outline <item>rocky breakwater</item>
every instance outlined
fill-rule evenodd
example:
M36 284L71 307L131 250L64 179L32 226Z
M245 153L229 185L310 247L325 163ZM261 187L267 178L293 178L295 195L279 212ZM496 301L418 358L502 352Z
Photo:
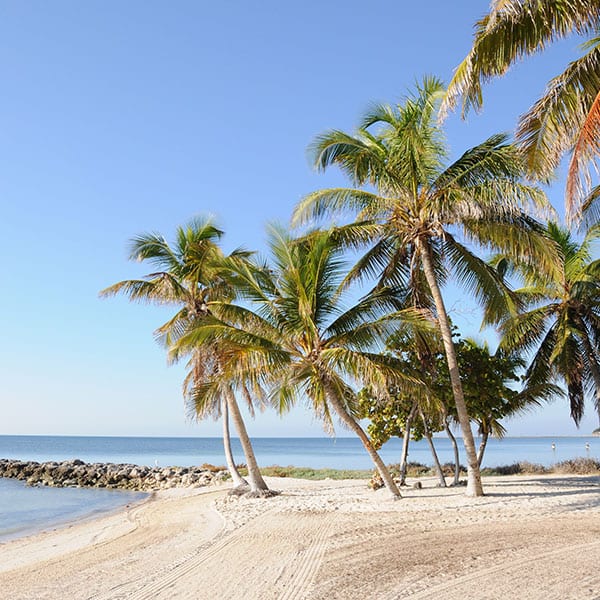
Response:
M0 477L12 478L25 481L33 486L74 487L88 487L148 491L180 487L201 487L220 482L229 477L225 470L207 466L199 467L150 467L131 464L96 463L86 463L78 459L60 462L45 462L23 461L8 459L0 459Z

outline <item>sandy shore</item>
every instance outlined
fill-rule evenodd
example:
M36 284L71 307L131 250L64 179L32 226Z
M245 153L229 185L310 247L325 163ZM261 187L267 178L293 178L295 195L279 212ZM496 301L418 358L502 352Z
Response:
M282 495L262 501L227 497L227 487L162 491L149 501L117 514L0 545L0 599L195 599L364 599L391 600L397 598L493 599L498 598L541 599L600 599L600 481L598 476L486 477L486 497L474 499L464 497L464 489L438 489L432 481L425 481L423 490L408 489L403 500L392 502L384 490L372 493L362 481L308 481L271 478L268 483Z

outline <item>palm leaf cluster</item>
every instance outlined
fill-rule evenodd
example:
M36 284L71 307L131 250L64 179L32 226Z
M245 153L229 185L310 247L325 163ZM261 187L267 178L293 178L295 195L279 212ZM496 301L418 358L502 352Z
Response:
M548 224L548 233L560 249L559 258L560 270L551 274L539 269L533 269L505 257L497 257L496 261L503 271L518 273L526 284L518 293L525 300L527 309L520 314L504 321L501 328L503 347L534 355L526 374L527 387L535 387L550 381L560 381L566 384L572 417L577 424L583 417L586 395L594 395L596 407L600 411L600 355L598 351L600 339L600 260L592 260L593 245L600 235L600 229L596 227L590 229L581 243L577 243L569 232L553 223Z
M583 37L582 54L549 82L544 93L521 118L517 130L517 137L527 158L528 170L536 176L548 179L555 172L565 152L572 152L566 190L567 217L574 220L581 218L581 209L592 190L591 167L597 168L600 154L600 40L600 2L594 0L495 0L488 14L476 23L472 49L456 70L445 101L445 111L454 108L461 100L463 116L469 109L479 110L483 104L482 84L495 77L505 74L511 65L522 58L543 50L554 41L575 33Z

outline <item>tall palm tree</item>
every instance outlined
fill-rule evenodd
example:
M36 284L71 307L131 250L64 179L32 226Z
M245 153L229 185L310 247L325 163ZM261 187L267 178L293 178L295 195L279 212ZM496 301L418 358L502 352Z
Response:
M155 335L167 347L175 342L193 321L208 316L208 301L217 298L227 302L233 298L235 291L219 266L224 257L217 243L223 234L209 219L193 219L185 226L177 228L175 242L171 246L162 235L156 233L142 234L132 239L130 246L130 259L140 261L146 261L156 266L159 270L150 274L143 279L121 281L101 291L99 296L106 297L123 294L133 301L175 306L178 310L172 318L156 330ZM225 456L235 486L245 486L246 482L240 475L236 467L231 450L227 417L231 410L240 439L247 436L234 396L224 394L201 412L195 412L196 418L203 418L210 414L216 418L223 417ZM213 370L219 369L221 351L216 344L190 349L189 372L184 383L184 395L189 401L192 384L209 376ZM257 468L248 474L253 486L266 487ZM248 252L237 250L229 256L239 259L247 258Z
M568 231L553 223L548 223L548 234L560 248L559 263L560 269L549 273L539 268L535 269L506 257L498 257L496 261L502 273L516 273L524 279L525 287L518 291L526 301L528 310L505 320L501 327L502 338L501 347L522 352L533 351L533 357L526 373L526 386L537 386L556 379L566 384L572 418L578 424L584 412L586 393L593 392L595 405L600 417L600 353L598 349L600 341L600 260L592 260L592 245L600 236L600 226L590 228L581 243L576 242Z
M349 278L365 274L380 278L380 284L403 286L413 291L415 306L432 305L441 333L466 450L469 472L467 493L474 496L483 494L473 438L463 394L449 320L441 290L449 269L486 307L486 321L493 322L506 310L511 301L497 273L456 238L456 231L462 232L465 238L484 247L502 247L521 256L532 256L534 248L551 266L552 258L543 252L549 247L542 240L536 223L521 211L524 205L546 206L545 196L538 189L520 183L522 165L517 151L503 135L496 135L466 152L452 164L444 166L447 153L442 131L437 124L437 109L445 90L439 80L427 77L416 93L399 106L376 105L365 116L354 135L335 130L319 136L312 148L316 167L323 170L332 165L338 165L356 187L324 190L308 195L295 210L294 223L299 224L329 215L356 213L356 223L340 228L340 236L356 246L370 242L374 245L359 262Z
M345 273L338 242L330 232L316 232L297 240L281 229L273 229L270 236L271 263L250 268L248 264L238 263L231 267L236 287L249 304L209 303L211 319L201 320L178 343L183 347L215 341L231 347L232 359L222 373L195 390L198 401L206 401L225 384L243 386L263 395L283 413L299 400L308 401L315 413L324 423L327 430L333 431L333 415L358 436L380 473L388 490L397 498L401 494L371 442L358 422L357 386L367 385L382 398L387 398L387 383L392 380L398 385L418 386L418 382L403 375L397 369L397 361L380 353L390 332L409 322L413 328L422 321L420 312L412 310L396 311L396 295L383 289L362 299L354 306L344 310L341 282Z
M588 38L582 47L582 56L567 65L565 70L550 81L543 96L520 119L517 135L527 156L529 171L546 179L554 172L566 151L572 151L566 190L567 219L577 219L580 215L581 203L591 188L590 165L596 165L600 152L600 36L600 1L593 0L494 0L489 13L476 23L473 45L468 55L457 68L449 87L444 109L453 109L461 99L463 116L471 107L477 110L482 106L482 84L497 76L505 74L511 65L524 57L544 50L550 43L574 33Z

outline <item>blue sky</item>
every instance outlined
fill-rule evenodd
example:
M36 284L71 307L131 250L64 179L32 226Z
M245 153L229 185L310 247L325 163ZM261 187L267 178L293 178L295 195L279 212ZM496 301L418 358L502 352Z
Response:
M219 435L220 425L209 421L198 425L186 418L181 395L182 369L168 367L150 332L169 315L165 310L130 304L124 299L98 300L97 291L116 281L144 275L145 268L127 261L126 240L142 231L159 231L170 238L176 226L199 214L213 214L226 233L224 248L264 249L265 225L271 221L287 222L293 206L307 192L344 182L338 173L316 174L309 166L305 150L315 135L329 128L353 129L359 115L373 101L397 101L426 73L448 79L470 46L473 23L488 9L487 0L400 2L396 1L248 2L226 0L219 2L7 2L0 6L0 248L4 257L0 299L2 406L1 434ZM446 121L449 141L454 156L495 132L512 130L517 117L577 50L577 40L567 40L485 88L485 111L463 122L454 114ZM577 434L564 403L558 402L508 425L510 434ZM301 408L282 419L267 411L248 424L252 435L322 435L321 425ZM453 294L449 303L468 335L478 334L478 314ZM562 185L548 191L555 206L562 206ZM591 409L580 430L585 434L597 424Z

